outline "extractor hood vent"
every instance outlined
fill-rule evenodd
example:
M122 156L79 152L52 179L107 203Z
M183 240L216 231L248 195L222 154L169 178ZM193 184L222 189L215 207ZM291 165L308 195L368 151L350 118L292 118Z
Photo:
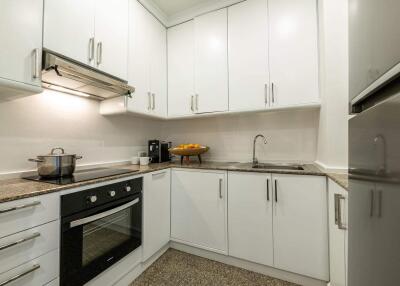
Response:
M43 54L42 77L42 83L43 87L77 95L91 97L101 100L107 99L120 96L131 96L135 89L127 84L127 81L121 79L98 70L92 67L75 61L47 50L44 50Z

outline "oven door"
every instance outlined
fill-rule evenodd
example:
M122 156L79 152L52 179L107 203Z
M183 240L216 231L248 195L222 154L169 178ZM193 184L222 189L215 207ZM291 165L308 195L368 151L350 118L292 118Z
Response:
M83 285L109 267L141 245L141 233L142 209L141 194L134 196L98 207L90 210L67 217L62 219L61 250L61 285Z

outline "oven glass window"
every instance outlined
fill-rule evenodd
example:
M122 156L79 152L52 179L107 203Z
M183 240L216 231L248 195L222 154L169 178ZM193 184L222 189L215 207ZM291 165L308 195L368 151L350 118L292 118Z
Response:
M132 228L134 224L132 221L132 208L128 208L117 213L95 221L91 223L87 224L83 227L83 241L82 266L86 266L96 259L108 253L112 252L113 249L118 247L131 239L134 232Z

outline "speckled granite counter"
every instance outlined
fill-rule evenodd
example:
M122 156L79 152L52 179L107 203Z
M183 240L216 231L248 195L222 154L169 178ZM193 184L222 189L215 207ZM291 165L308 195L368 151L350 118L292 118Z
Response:
M327 173L326 175L340 186L346 190L348 190L348 174L341 174L331 173Z
M328 176L347 190L347 176L345 179L345 175L327 174L322 171L314 164L306 164L302 165L305 170L295 170L253 169L250 163L222 162L209 162L185 164L181 165L178 161L170 163L152 164L148 166L128 165L113 166L112 168L127 169L133 171L128 173L102 178L87 181L68 185L57 185L32 181L21 179L16 179L0 180L0 203L40 195L93 184L126 177L134 175L138 175L169 168L179 168L200 169L219 170L245 172L270 173L307 175Z

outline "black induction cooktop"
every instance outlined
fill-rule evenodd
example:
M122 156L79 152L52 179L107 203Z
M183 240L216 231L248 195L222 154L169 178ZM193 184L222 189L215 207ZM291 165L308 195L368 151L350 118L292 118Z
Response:
M100 168L96 168L92 169L83 170L75 172L72 176L67 177L53 178L44 178L39 176L35 176L25 177L24 179L53 184L60 185L65 185L82 182L100 178L124 174L137 172L133 170L122 169Z

